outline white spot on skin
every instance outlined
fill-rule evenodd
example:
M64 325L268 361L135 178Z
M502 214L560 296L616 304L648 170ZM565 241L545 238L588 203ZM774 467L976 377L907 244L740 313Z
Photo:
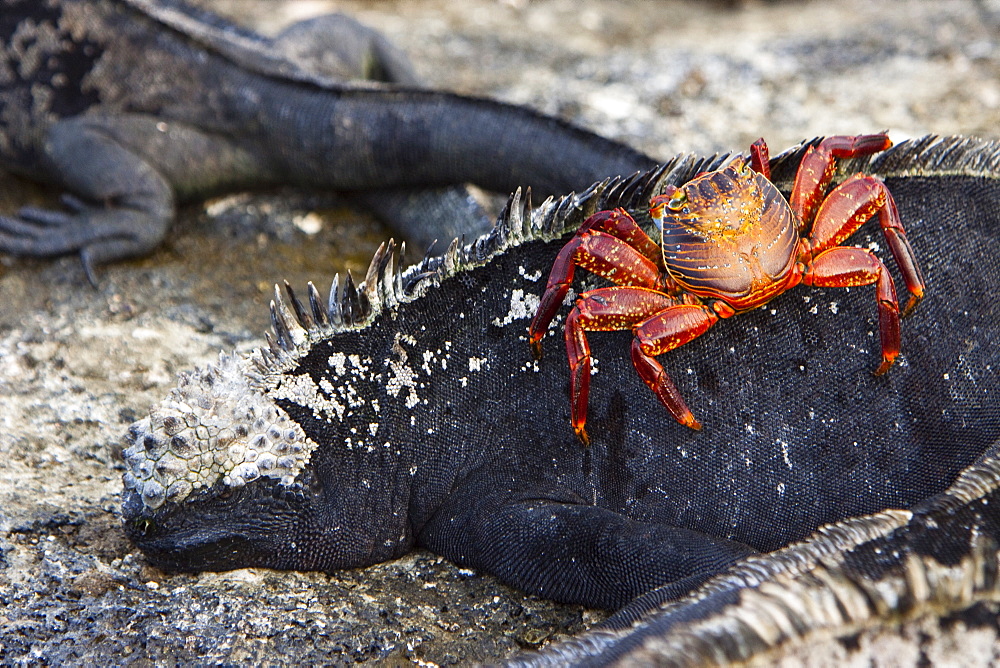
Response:
M401 344L405 342L412 346L416 344L416 340L411 336L397 333L392 349L397 359L390 358L386 360L390 375L385 384L386 390L389 396L397 397L403 389L407 389L407 394L404 402L407 408L411 409L418 404L420 400L416 392L417 385L416 378L416 372L406 364L408 358L408 354Z
M426 350L422 353L423 363L421 367L426 375L430 375L431 373L430 363L435 360L435 355L432 351Z
M536 282L540 279L542 275L542 271L538 270L534 272L529 274L523 266L518 266L519 275L523 277L527 280L532 282Z
M522 289L516 289L511 291L511 297L509 310L503 319L497 318L493 318L493 324L500 327L506 326L517 320L521 320L532 318L540 305L540 298L536 295L532 293L526 294Z
M342 376L346 371L346 356L343 352L332 353L328 360L328 366L330 366L338 376Z
M792 469L792 464L789 457L788 448L788 443L784 441L779 439L778 442L782 452L783 461L789 469Z
M360 356L356 354L347 355L341 352L336 352L331 354L327 361L328 365L333 371L335 376L339 377L347 375L351 375L361 379L370 380L371 363L372 359L366 357L363 361Z
M537 360L532 360L527 362L526 362L519 367L517 371L523 372L527 372L529 371L537 373L540 372L540 366Z
M325 377L318 386L308 375L286 375L281 377L272 391L272 397L290 401L311 410L318 419L329 420L335 418L342 421L348 407L334 396L338 391Z

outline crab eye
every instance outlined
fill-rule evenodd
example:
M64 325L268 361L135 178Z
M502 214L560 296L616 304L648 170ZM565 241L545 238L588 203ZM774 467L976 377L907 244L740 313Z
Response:
M667 208L672 211L678 211L687 203L687 197L685 192L679 189L666 204Z

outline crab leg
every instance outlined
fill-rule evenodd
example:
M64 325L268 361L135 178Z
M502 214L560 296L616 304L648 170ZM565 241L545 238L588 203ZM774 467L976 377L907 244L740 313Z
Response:
M662 268L662 252L660 246L649 237L636 222L633 217L621 208L608 211L602 211L592 215L579 228L578 233L588 230L594 230L606 232L625 242Z
M893 280L885 266L872 252L861 248L840 246L821 252L807 267L802 280L804 284L822 287L849 287L876 284L882 362L874 374L881 375L891 367L900 350L900 315Z
M887 194L887 204L879 213L879 222L888 245L896 263L900 270L910 296L903 311L903 316L909 315L924 296L925 282L916 260L915 255L903 228L896 204L892 196L888 192L884 183L879 180Z
M693 429L700 430L701 426L688 408L665 370L654 357L679 347L702 335L719 320L720 316L711 308L702 304L683 304L669 307L636 327L631 352L633 363L639 375L678 422Z
M836 159L858 157L873 154L891 147L891 142L885 134L852 136L833 136L825 138L815 147L810 147L806 152L798 168L789 202L793 210L798 215L802 225L806 225L812 220L817 208L823 200L827 189L836 171Z
M585 428L591 373L591 352L586 336L586 331L617 331L630 329L647 318L649 314L668 309L677 303L672 297L658 291L637 287L608 287L590 291L583 294L568 315L565 328L566 348L570 372L571 420L575 433L584 444L590 444ZM670 389L683 406L676 389L670 383Z
M925 284L903 227L894 201L883 181L875 177L861 174L856 174L836 187L819 207L811 232L809 243L813 255L841 244L877 212L881 229L893 256L900 270L910 296L903 315L910 313L923 297Z
M572 283L576 266L621 285L625 284L659 290L663 286L664 276L658 266L660 250L624 210L619 210L598 213L588 219L574 237L561 249L554 262L538 309L529 327L529 340L536 358L541 358L541 341L553 317L565 298ZM655 253L655 259L649 258L648 253Z
M766 143L762 137L752 144L750 148L751 162L751 168L758 173L770 181L771 175L769 161L769 150Z

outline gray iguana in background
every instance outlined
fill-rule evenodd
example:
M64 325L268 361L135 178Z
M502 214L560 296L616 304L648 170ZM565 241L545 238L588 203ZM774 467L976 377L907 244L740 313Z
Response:
M668 665L752 658L800 638L851 636L864 628L926 614L945 615L997 598L1000 548L1000 405L996 370L1000 362L1000 316L994 294L1000 271L994 250L1000 233L1000 145L969 139L927 137L842 165L841 175L860 171L885 177L926 278L927 296L903 327L902 353L892 373L872 375L878 355L873 288L839 289L798 288L662 357L683 395L697 399L702 432L678 425L634 374L628 354L629 331L590 335L596 372L589 396L590 447L582 448L569 424L568 380L558 335L542 340L551 354L536 362L526 336L550 267L567 238L592 212L622 205L648 227L648 198L723 163L726 157L677 159L639 178L612 181L532 209L515 195L493 233L401 272L391 246L379 250L362 285L334 283L328 303L310 286L307 302L276 297L269 346L246 357L224 355L210 368L181 376L178 387L130 429L122 512L125 530L153 564L171 571L251 567L324 570L370 565L422 547L541 596L619 611L600 629L521 662L547 664L658 661ZM799 148L772 160L773 181L786 192L803 152ZM850 241L885 253L876 224L868 224ZM601 283L577 278L576 290Z
M446 240L479 224L480 215L458 190L423 197L418 190L468 183L505 195L524 185L545 196L582 188L599 179L649 169L655 162L635 150L528 109L495 101L415 88L416 79L404 56L376 33L344 17L325 17L293 26L274 39L266 39L174 0L0 0L0 168L65 188L68 211L25 209L15 215L0 216L0 251L29 257L79 253L86 266L149 252L165 237L177 202L240 188L293 184L355 193L422 246L436 238ZM345 79L363 77L402 84L346 83Z

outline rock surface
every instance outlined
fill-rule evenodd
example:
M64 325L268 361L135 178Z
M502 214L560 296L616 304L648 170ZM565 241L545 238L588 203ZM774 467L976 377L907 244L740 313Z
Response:
M169 576L148 568L119 531L121 433L167 392L176 372L208 363L222 350L247 350L262 342L271 287L277 281L326 283L336 271L363 272L372 251L388 233L329 194L281 191L262 194L238 194L184 209L170 241L149 258L103 269L99 290L89 288L77 260L35 261L0 260L0 663L210 662L463 663L494 660L598 622L603 614L531 598L423 552L371 568L329 575L246 570L220 574ZM857 0L761 3L623 3L565 0L330 2L319 0L201 0L202 5L266 33L313 14L343 10L382 30L411 54L421 75L435 86L532 105L665 158L676 153L742 150L760 135L776 150L813 136L886 130L896 139L931 133L997 137L1000 117L1000 5L983 0L868 2ZM7 176L0 179L0 210L9 212L26 203L54 202L54 195Z

